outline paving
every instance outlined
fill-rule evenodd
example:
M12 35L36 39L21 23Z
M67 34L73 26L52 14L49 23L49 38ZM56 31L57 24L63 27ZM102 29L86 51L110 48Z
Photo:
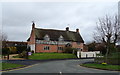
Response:
M91 59L79 59L75 60L71 59L72 60L59 60L51 61L41 62L40 61L38 62L37 60L37 64L31 67L22 69L16 70L5 72L3 73L119 73L116 71L112 71L102 70L89 68L83 67L78 64L81 64L87 62L92 62L95 60ZM31 63L30 61L29 63Z

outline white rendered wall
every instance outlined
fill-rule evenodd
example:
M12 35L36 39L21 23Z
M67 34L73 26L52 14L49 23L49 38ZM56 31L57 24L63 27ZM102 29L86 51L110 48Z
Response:
M35 44L31 44L30 46L29 44L31 51L32 49L35 53Z

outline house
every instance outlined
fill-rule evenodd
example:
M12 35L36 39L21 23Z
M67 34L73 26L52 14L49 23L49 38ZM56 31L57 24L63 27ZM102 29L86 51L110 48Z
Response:
M63 49L67 46L72 46L72 48L75 48L79 50L84 51L83 47L84 43L84 42L79 32L79 29L76 29L76 31L70 31L68 26L66 29L67 30L61 30L47 29L35 28L35 23L33 23L32 26L32 28L30 36L28 40L27 39L28 43L28 46L30 46L30 49L36 53L41 52L63 52Z
M7 46L5 47L9 47L22 46L27 46L27 42L19 41L2 41L2 45L3 47Z

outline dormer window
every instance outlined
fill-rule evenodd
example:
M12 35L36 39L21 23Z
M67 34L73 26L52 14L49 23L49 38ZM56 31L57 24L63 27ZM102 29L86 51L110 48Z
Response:
M45 42L46 41L50 41L50 39L48 35L46 34L44 37Z
M63 36L61 34L58 40L60 41L64 41Z

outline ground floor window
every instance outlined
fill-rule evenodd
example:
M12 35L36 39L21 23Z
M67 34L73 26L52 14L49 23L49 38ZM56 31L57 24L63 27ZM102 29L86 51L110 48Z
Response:
M48 46L44 46L44 50L49 50L51 48Z
M83 50L80 48L75 48L78 50Z
M63 50L63 47L58 47L58 50Z

